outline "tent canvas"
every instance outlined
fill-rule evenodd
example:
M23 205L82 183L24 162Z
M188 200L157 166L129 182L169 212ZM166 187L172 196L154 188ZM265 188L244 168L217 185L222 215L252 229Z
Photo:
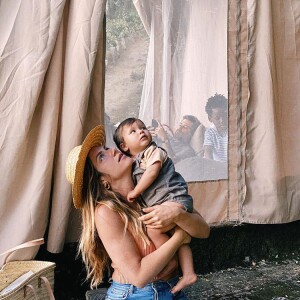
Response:
M55 253L61 251L65 242L76 240L80 229L79 219L71 204L71 189L64 176L64 166L69 149L81 142L88 130L104 120L103 101L104 57L105 53L103 23L106 1L87 0L83 1L59 0L32 2L31 1L1 1L0 9L1 47L0 75L1 93L1 138L0 167L2 174L0 189L1 196L0 223L0 252L28 240L43 236L48 228L48 250ZM229 0L227 4L228 11L227 32L228 95L229 103L229 148L228 179L224 180L190 183L190 192L194 196L197 208L210 224L238 223L242 222L272 224L300 220L300 167L298 163L300 146L297 130L300 124L299 77L300 72L299 55L299 28L300 2L295 0L262 1L252 0ZM151 29L151 16L157 17L155 9L162 1L133 1L144 8L148 17L142 22ZM36 250L28 250L15 255L23 259L34 257Z

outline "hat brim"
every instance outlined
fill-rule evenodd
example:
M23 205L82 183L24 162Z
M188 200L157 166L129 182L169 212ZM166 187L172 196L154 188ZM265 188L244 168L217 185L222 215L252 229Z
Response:
M103 125L98 125L90 131L84 140L82 144L81 148L76 165L75 177L72 189L73 201L75 208L78 209L82 208L83 204L82 189L83 191L83 182L84 170L86 162L86 159L90 151L93 147L105 145L105 130Z

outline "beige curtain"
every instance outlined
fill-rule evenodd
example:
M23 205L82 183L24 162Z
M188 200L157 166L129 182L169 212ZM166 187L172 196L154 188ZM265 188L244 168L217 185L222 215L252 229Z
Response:
M60 0L28 1L18 1L2 0L0 4L0 48L1 53L0 70L1 101L0 108L0 165L1 175L0 196L0 253L26 241L44 236L47 226L49 226L48 249L53 252L61 251L66 237L71 207L71 191L64 175L64 168L67 155L70 149L81 142L84 135L89 129L103 120L103 34L102 30L105 1L89 0L64 1ZM33 257L38 249L27 249L11 256L25 259Z
M103 17L106 1L87 0L51 1L19 1L1 0L0 5L0 49L1 53L0 70L0 114L0 167L1 173L0 196L0 253L23 242L44 236L48 225L48 251L61 252L65 241L77 240L80 219L72 208L70 187L64 176L65 160L70 149L81 142L88 130L99 122L103 122L103 78L104 70ZM300 1L277 0L270 1L228 0L228 84L229 106L229 179L225 180L189 183L190 190L195 200L195 206L212 225L232 222L271 223L289 222L300 219L300 167L299 163L300 143L298 131L300 121L299 80L300 74L299 53L300 37L299 30ZM148 31L154 26L151 21L162 8L155 4L155 10L147 11L154 1L135 1ZM158 82L163 78L172 86L176 85L174 78L182 78L179 71L171 75L152 72L152 80ZM14 254L13 258L29 259L34 256L38 249L28 249ZM159 44L151 43L150 47L157 45L153 54L159 56L164 40L158 34ZM168 70L175 62L166 57L163 70ZM156 84L157 94L167 95L166 90L160 92L160 86ZM163 1L166 8L171 5L170 1ZM166 53L174 51L166 45ZM170 26L170 22L164 22L164 26ZM187 10L181 6L181 13ZM165 115L166 120L173 115ZM159 67L159 60L154 67Z
M190 191L195 200L195 206L210 224L218 224L235 222L266 223L283 223L300 219L300 169L299 160L300 140L297 131L300 124L299 78L300 74L299 54L300 36L300 1L268 0L264 1L252 0L228 0L227 47L229 116L229 137L228 180L189 183ZM188 6L199 6L199 19L203 8L198 1L146 1L138 0L134 2L150 37L150 46L140 113L140 117L149 122L152 117L158 118L172 125L176 124L180 116L188 112L181 106L176 106L176 95L180 95L187 107L192 109L194 115L202 104L200 100L205 94L208 82L199 83L199 99L195 100L190 97L191 88L183 89L184 77L198 78L196 67L184 69L184 57L190 59L189 55L176 60L176 51L172 51L172 39L175 35L168 35L169 25L179 6L184 20L190 20L185 27L182 23L175 25L185 33L182 38L185 46L189 38L195 42L198 33L196 29L190 38L194 10L190 11ZM214 52L212 45L203 43L204 50L198 45L198 54ZM208 61L212 64L215 56L207 56ZM191 84L191 80L186 82L187 86ZM215 26L222 22L221 18ZM217 82L222 81L219 77Z
M248 42L248 62L249 100L247 108L246 149L245 179L246 193L241 205L242 211L241 219L247 222L260 223L277 223L288 222L300 219L300 136L298 132L300 125L300 87L299 83L300 75L300 2L296 0L259 1L247 0L248 27L249 31Z
M151 124L152 118L158 119L163 123L169 125L173 130L177 128L183 115L190 114L196 116L204 126L211 126L204 108L208 98L217 93L227 95L228 84L227 79L227 36L228 2L216 0L210 1L203 0L199 1L191 1L133 0L135 6L150 38L144 85L141 100L139 116L146 124ZM199 156L194 159L181 161L175 167L186 178L195 178L201 180L211 180L204 183L189 182L189 190L195 201L195 206L205 217L209 223L228 222L230 210L230 218L237 219L237 200L230 202L228 195L228 180L211 181L212 178L228 178L226 162L220 166L216 166L214 161L206 160ZM195 175L195 172L206 174Z
M204 107L208 98L216 93L224 94L227 98L227 10L227 0L208 0L187 1L181 0L177 1L167 0L133 0L134 4L150 38L146 70L139 116L143 121L150 125L153 118L157 119L173 128L177 126L183 115L194 114L206 127L210 126Z

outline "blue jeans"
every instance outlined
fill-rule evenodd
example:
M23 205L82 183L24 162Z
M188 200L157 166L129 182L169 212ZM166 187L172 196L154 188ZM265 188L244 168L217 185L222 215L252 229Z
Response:
M167 281L163 281L159 280L148 284L142 288L137 288L136 286L129 284L121 284L113 281L107 292L106 299L116 300L121 299L127 299L132 300L130 299L149 300L189 300L182 291L179 292L174 295L170 291L173 286L175 286L178 281L178 277L173 278Z

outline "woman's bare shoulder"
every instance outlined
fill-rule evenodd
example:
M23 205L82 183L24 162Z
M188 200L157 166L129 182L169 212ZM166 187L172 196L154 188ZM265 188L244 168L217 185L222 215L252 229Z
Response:
M123 226L124 226L124 222L123 222L121 217L120 214L107 205L108 204L103 203L98 205L95 210L95 218L96 224L106 225L110 226L111 225L116 225L120 224Z
M112 208L104 201L103 203L99 203L96 207L95 212L101 214L109 213L110 212L114 212Z

